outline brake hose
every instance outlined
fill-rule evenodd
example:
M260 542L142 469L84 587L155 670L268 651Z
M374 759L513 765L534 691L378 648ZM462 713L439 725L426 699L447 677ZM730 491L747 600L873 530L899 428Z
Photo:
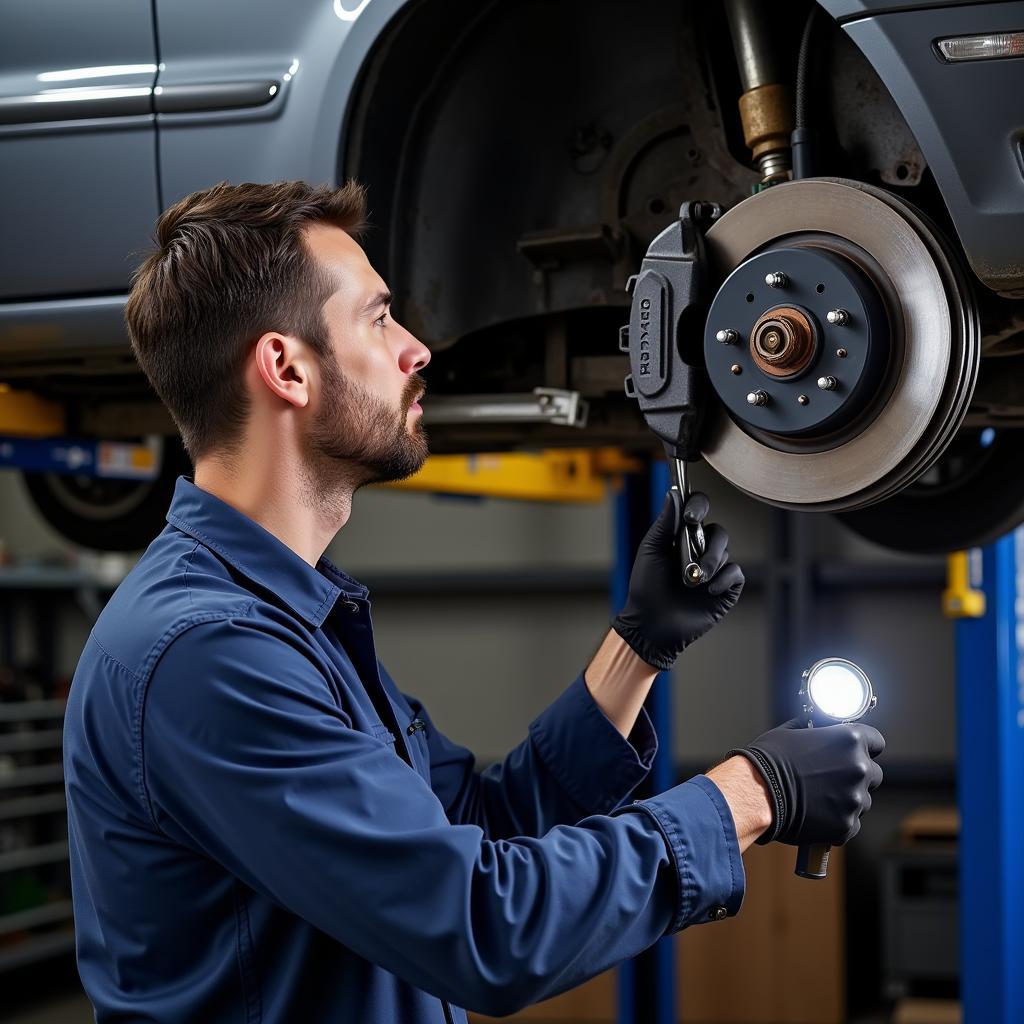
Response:
M795 127L791 135L792 163L792 180L814 176L813 150L808 116L810 103L809 88L810 66L812 59L811 44L819 9L815 0L805 23L800 43L797 66L795 89Z

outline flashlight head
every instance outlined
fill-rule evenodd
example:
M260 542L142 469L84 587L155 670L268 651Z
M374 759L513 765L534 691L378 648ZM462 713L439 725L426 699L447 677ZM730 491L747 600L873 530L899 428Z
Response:
M846 722L857 720L874 707L877 701L867 674L857 665L845 659L837 658L826 658L815 663L803 673L801 695L804 699L805 709L809 714L818 714L837 721Z

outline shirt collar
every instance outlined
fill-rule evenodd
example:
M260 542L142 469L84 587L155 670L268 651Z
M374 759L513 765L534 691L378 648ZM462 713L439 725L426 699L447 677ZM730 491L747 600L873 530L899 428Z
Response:
M321 626L341 593L352 598L366 598L367 588L338 569L324 557L314 568L270 532L232 506L198 487L188 477L178 477L166 521L209 548L249 579L275 595L297 614L315 628Z

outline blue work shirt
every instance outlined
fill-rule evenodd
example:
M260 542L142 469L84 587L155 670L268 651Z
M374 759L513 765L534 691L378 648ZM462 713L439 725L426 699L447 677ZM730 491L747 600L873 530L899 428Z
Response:
M731 814L717 787L702 775L645 802L623 802L648 770L656 745L649 721L643 714L627 743L577 680L530 725L528 736L503 762L477 773L472 754L444 738L419 702L402 694L376 659L367 589L323 559L315 568L242 513L183 479L178 483L165 528L114 594L88 638L69 694L64 745L71 865L79 970L100 1021L362 1024L446 1024L466 1021L464 1008L500 1015L568 989L648 947L664 934L738 911L745 881ZM487 666L481 664L478 703L486 714Z

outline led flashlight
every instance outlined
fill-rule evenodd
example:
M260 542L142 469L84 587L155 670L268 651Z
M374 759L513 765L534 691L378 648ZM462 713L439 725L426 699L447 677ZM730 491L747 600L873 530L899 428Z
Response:
M803 710L808 716L808 728L813 728L817 719L825 718L842 723L848 723L859 719L876 705L877 701L867 674L856 664L841 658L827 658L818 661L803 673L799 695L803 701ZM826 878L830 848L829 844L810 844L799 846L795 871L801 877L819 879Z

